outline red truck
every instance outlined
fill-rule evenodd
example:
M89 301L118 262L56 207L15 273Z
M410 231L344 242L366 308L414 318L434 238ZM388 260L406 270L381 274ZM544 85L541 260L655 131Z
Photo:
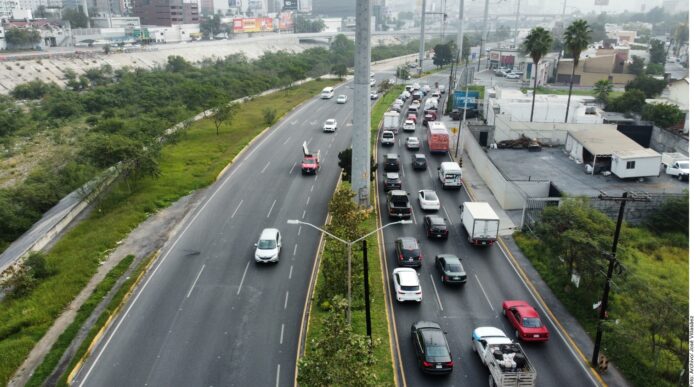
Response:
M303 147L303 159L301 165L301 171L303 175L308 174L317 174L320 167L320 153L318 150L315 155L308 150L306 142L303 142L302 149Z

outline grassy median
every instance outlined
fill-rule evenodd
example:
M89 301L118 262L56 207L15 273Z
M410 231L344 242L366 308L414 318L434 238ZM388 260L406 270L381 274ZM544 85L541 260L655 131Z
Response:
M28 296L16 299L4 299L0 304L0 384L6 384L14 372L22 363L28 354L66 307L83 288L96 271L100 263L117 244L151 214L196 190L211 184L222 169L256 136L264 129L263 109L274 108L278 117L284 115L297 105L318 94L323 87L335 84L335 80L311 81L300 86L255 99L247 103L231 121L222 125L218 136L212 121L205 120L194 123L188 131L180 135L178 142L164 147L159 162L161 175L155 178L145 178L136 182L117 184L113 189L95 208L91 215L64 236L47 255L46 260L56 274L42 281Z

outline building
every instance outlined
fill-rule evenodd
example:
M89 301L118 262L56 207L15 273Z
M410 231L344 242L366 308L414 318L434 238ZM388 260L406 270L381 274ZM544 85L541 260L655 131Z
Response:
M646 103L656 104L663 103L676 105L685 115L683 126L679 125L676 127L686 134L689 132L689 77L672 81L665 89L660 97L655 99L646 99Z
M338 17L355 17L356 13L355 1L319 0L312 0L312 7L311 11L313 16Z
M91 22L91 26L94 28L137 28L141 26L140 19L139 17L110 16L102 16L100 17L96 17L90 18Z
M166 26L170 26L180 24L198 24L199 20L198 3L187 0L133 0L134 9L133 10L134 16L139 17L143 25Z
M598 49L594 56L589 56L581 57L575 71L574 84L582 86L593 86L598 80L608 80L615 84L625 84L635 78L635 75L627 73L629 61L629 48L616 48L614 49ZM573 59L561 59L559 63L557 72L556 83L569 83L573 70Z
M17 0L0 0L0 19L7 19L11 18L12 10L19 8L19 1Z

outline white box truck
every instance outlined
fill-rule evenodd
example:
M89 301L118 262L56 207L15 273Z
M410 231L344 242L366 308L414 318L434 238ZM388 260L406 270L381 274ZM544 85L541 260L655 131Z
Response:
M664 166L666 174L676 177L681 181L689 179L689 157L677 152L673 152L671 153L662 153L661 164Z
M443 189L454 188L459 189L462 185L462 171L458 164L454 162L442 162L438 170L438 176L441 183Z
M400 114L397 112L392 111L388 112L385 112L383 116L383 122L382 127L383 131L389 130L395 133L398 133L400 125Z
M468 240L471 244L487 246L493 244L497 239L499 228L499 218L495 212L487 202L464 202L460 207L460 215L461 221L467 233Z

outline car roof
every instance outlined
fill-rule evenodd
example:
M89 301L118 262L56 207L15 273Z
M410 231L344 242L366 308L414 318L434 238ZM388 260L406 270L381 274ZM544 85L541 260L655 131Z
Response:
M397 179L399 178L399 174L396 172L388 172L386 175L387 179Z
M396 196L406 196L407 194L407 192L403 190L391 190L393 191L389 191L389 195Z
M414 328L419 329L429 328L434 329L441 329L440 325L438 323L429 321L417 321L412 324Z
M394 153L387 153L386 156L387 159L398 159L398 154Z
M393 272L399 276L401 285L406 286L419 286L419 281L417 272L411 268L396 268Z
M504 342L505 341L510 342L510 341L502 330L494 327L479 327L473 330L473 335L475 339L486 338L496 338L495 342L496 341Z
M413 157L417 158L421 158L425 159L426 158L425 154L422 154L418 153L413 155L415 156Z
M452 254L439 254L438 257L440 257L444 259L445 261L445 263L460 263L459 258L456 256Z
M329 122L334 122L337 120L333 118L330 118L326 120L327 124Z
M422 189L424 190L420 190L419 193L423 192L422 193L424 194L427 193L435 193L435 191L430 189Z
M407 138L407 141L419 141L418 137L412 136L411 136Z
M260 236L260 239L275 239L276 236L279 232L279 230L274 228L266 228L265 230L264 228Z
M444 218L440 216L434 215L426 215L426 218L429 218L432 224L435 225L444 225L446 224Z
M399 241L403 244L404 248L408 249L419 248L417 239L413 237L401 237L396 239Z
M413 124L416 122L412 121L414 120L406 119L404 123L409 123Z
M518 306L516 308L520 315L524 317L539 318L539 314L538 313L533 307L529 306Z

